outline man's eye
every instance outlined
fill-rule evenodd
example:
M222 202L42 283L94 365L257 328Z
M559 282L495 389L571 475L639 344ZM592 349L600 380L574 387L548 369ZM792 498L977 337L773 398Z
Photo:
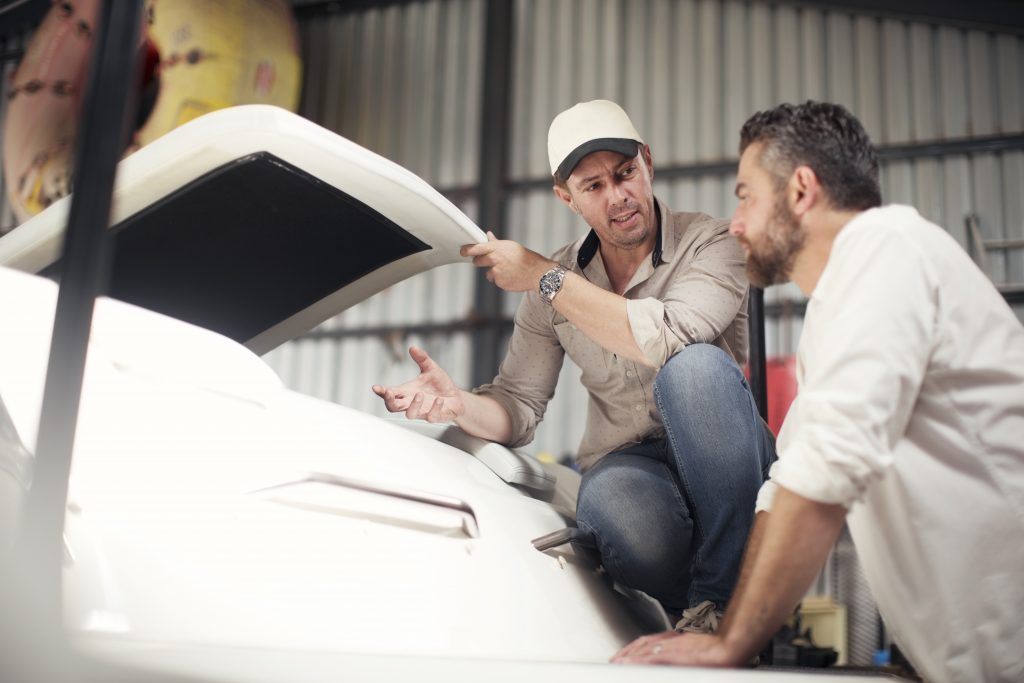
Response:
M634 174L636 169L636 167L635 166L631 166L629 167L623 171L621 175L624 177L628 177Z

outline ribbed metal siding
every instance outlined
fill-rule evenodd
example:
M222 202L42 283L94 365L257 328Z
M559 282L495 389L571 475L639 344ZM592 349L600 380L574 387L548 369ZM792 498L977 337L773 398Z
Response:
M305 69L301 114L405 167L441 189L475 184L477 174L481 85L483 0L437 0L399 4L364 11L313 17L300 23L300 36Z
M1023 131L1024 109L1021 102L1024 53L1021 36L944 27L791 5L709 0L520 0L517 4L518 31L512 175L518 178L537 178L548 172L545 143L547 126L556 113L580 100L604 97L621 102L655 152L655 162L660 165L734 159L740 125L753 112L780 102L822 98L847 105L864 123L876 144L882 145Z
M520 182L547 177L546 130L552 116L577 101L603 96L622 102L653 149L656 169L735 160L739 127L750 113L782 101L828 99L848 105L865 124L876 143L890 146L1024 131L1024 41L1020 35L969 30L797 5L731 0L518 0L515 5L511 178ZM306 70L302 114L404 165L442 189L472 187L476 180L483 1L433 0L313 19L300 24ZM979 213L981 230L988 237L1024 237L1021 152L983 153L884 162L882 176L885 200L914 204L964 243L964 216L971 211ZM447 274L428 275L400 286L330 322L328 328L462 320L471 306L472 270L454 265ZM543 187L512 192L506 234L545 254L580 235L586 227ZM671 207L725 216L732 214L734 174L720 171L703 175L656 180L656 191ZM359 372L405 380L416 371L405 355L376 342L318 340L300 341L276 355L304 358L319 348L329 368L345 364L321 349L335 346L343 356L363 355ZM581 431L584 400L576 380L578 371L568 366L534 448L555 453L574 452ZM349 404L379 410L361 383L327 382L306 369L314 362L271 358L290 384ZM768 320L766 334L769 355L792 353L802 325L798 318ZM991 275L998 283L1024 279L1024 253L994 257ZM768 302L803 299L794 285L769 289ZM468 378L468 347L450 366L454 375ZM507 295L503 311L511 317L519 297ZM440 333L437 348L449 346ZM454 286L453 296L437 296Z
M891 161L883 165L881 176L885 201L913 204L926 217L943 226L967 249L968 241L964 218L971 212L978 214L980 231L984 239L1023 238L1024 232L1024 151L1008 151L957 155L908 161ZM990 266L989 275L996 284L1024 282L1024 250L1017 249L1002 253L994 252L989 255Z

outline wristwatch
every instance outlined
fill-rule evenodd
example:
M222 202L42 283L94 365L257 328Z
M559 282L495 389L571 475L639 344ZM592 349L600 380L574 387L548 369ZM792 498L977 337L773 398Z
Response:
M556 265L542 276L539 281L539 291L543 300L550 304L555 296L560 290L563 284L564 278L567 272L566 268L560 265Z

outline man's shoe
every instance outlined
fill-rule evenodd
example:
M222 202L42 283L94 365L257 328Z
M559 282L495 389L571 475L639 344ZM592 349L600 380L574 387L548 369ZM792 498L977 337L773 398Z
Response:
M679 633L694 633L711 634L716 632L723 616L723 612L717 609L714 602L706 600L696 606L684 610L682 616L676 624L674 630Z

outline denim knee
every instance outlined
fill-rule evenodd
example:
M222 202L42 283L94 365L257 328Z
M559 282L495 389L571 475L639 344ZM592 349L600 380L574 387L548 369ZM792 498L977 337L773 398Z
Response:
M670 358L657 374L654 385L655 396L661 395L667 390L685 389L686 394L699 397L704 390L717 386L727 377L742 379L742 374L733 359L720 348L706 343L696 343L687 346Z

